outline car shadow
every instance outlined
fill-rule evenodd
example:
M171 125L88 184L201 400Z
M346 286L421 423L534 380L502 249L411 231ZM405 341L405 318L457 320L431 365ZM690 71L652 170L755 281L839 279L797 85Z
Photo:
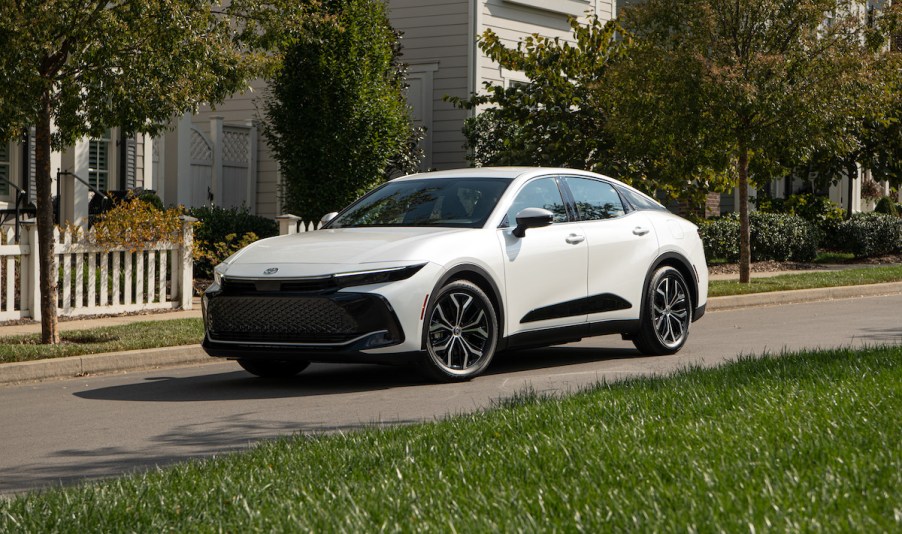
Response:
M85 390L73 393L77 397L90 400L105 400L143 402L194 402L290 398L357 393L408 387L434 386L435 384L424 378L413 365L394 366L359 364L314 364L299 375L284 379L257 378L238 368L233 372L217 373L186 377L160 375L146 378L142 382ZM498 354L485 374L489 376L562 367L600 361L633 358L639 354L636 350L621 348L597 348L581 346L558 346L545 348L502 352Z
M865 334L860 334L855 337L872 342L876 344L898 344L902 343L902 327L894 327L892 328L881 329L875 328L868 328L862 329Z

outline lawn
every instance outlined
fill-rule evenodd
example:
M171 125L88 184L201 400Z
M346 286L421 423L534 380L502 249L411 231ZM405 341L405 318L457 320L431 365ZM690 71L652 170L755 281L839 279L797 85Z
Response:
M0 363L4 363L89 354L164 347L199 343L203 337L203 327L201 318L158 321L144 321L131 324L97 328L89 330L61 331L62 344L56 345L41 345L39 334L0 337Z
M713 370L689 369L668 377L631 379L562 398L544 398L527 392L488 411L430 423L325 436L287 438L257 446L250 451L82 486L24 495L0 504L0 531L6 532L383 531L485 532L490 531L688 531L727 532L794 531L900 531L902 521L902 347L803 353L738 361Z
M825 271L783 275L761 278L753 278L749 284L742 284L736 281L713 280L709 282L709 297L723 296L814 288L862 285L902 281L902 266L894 265L890 266L867 268L860 268L837 271Z

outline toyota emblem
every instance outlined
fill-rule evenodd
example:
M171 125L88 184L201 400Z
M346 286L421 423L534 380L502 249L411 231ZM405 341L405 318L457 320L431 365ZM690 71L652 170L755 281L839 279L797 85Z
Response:
M263 273L265 275L271 275L277 273L279 269L275 267L274 267L264 270Z

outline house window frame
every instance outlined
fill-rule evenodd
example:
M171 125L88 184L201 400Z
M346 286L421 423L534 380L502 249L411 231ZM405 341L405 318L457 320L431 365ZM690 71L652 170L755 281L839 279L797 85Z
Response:
M5 169L5 174L4 179L12 181L14 169L13 168L13 156L15 149L13 143L5 143L0 144L0 148L5 147L6 149L6 154L4 155L0 151L0 168ZM13 197L13 188L6 182L0 180L0 199L7 200L11 200Z
M105 137L93 137L89 139L88 154L88 182L99 191L106 191L110 190L110 183L112 164L112 145L113 133L112 129L105 130ZM100 168L100 150L105 148L105 168ZM96 161L97 167L92 166L92 160Z

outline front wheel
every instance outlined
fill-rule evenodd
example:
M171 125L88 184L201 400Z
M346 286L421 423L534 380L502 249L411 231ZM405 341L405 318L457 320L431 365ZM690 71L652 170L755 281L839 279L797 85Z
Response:
M426 315L424 338L426 353L420 363L421 368L429 378L444 382L466 381L482 373L489 364L494 354L497 343L498 324L493 305L484 292L472 282L461 280L451 282L440 289Z
M295 376L309 366L309 362L303 361L267 360L245 359L237 359L238 364L248 372L256 376L266 378L289 378Z
M690 293L684 277L676 268L665 266L655 271L644 299L640 330L632 343L645 355L667 355L677 353L687 341L691 321L692 305Z

